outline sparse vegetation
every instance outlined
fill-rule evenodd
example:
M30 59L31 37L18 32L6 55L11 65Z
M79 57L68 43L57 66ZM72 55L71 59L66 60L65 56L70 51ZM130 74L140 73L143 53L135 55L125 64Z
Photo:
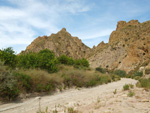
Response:
M117 70L113 73L121 77L125 77L126 76L126 72L122 70Z
M150 89L150 78L148 79L144 78L140 78L142 79L139 79L138 83L136 85L137 87L141 87L146 89Z
M123 86L123 90L129 90L129 86L130 85L126 84Z
M137 76L142 77L143 76L143 72L140 72L138 71L134 73L134 76Z
M130 90L131 91L129 91L127 96L130 97L132 97L136 94L134 92Z
M106 69L100 68L102 67L97 67L95 70L102 73L106 73Z
M117 94L117 89L116 89L112 92L115 94Z
M133 84L129 84L129 86L132 90L134 87L134 85Z
M48 94L46 93L51 93L58 89L61 91L67 87L73 87L71 86L82 87L92 87L101 84L106 84L112 81L115 81L120 79L121 78L117 75L113 76L106 74L100 73L89 68L89 64L87 60L83 58L84 59L78 59L76 60L71 58L64 55L61 56L57 58L55 57L54 53L46 49L41 51L38 53L30 53L22 54L18 56L16 56L11 48L9 48L10 52L7 53L9 54L13 54L16 63L12 65L7 64L9 67L5 66L1 63L2 66L0 68L0 74L1 78L0 89L1 96L10 100L10 99L14 99L18 96L20 92L23 93L30 93L37 92L41 93L42 92ZM10 66L11 68L16 66L16 70L10 71L9 71ZM6 65L4 59L4 64ZM2 56L3 54L0 53Z
M18 88L17 87L17 83L16 79L13 75L13 73L9 70L8 70L6 66L0 65L0 97L2 97L1 99L5 100L9 100L9 101L16 98L19 94L20 92Z
M145 72L145 74L150 74L150 69L146 69Z
M68 113L78 113L78 111L76 109L75 111L73 107L69 107L68 109Z

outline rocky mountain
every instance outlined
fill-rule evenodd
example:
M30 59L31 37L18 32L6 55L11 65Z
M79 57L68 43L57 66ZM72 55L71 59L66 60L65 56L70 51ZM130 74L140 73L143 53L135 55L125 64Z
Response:
M31 52L38 52L43 49L48 49L53 51L57 57L64 54L65 55L70 56L68 57L72 57L76 59L83 58L85 58L88 53L89 53L91 49L82 43L80 39L77 38L79 37L75 37L71 36L72 35L68 33L64 27L62 30L61 30L56 34L52 34L49 36L45 36L36 38L26 49L24 52L24 53Z
M113 69L119 69L127 71L125 72L130 72L130 71L135 69L136 68L140 65L146 65L149 63L150 57L150 21L139 23L138 20L132 20L128 22L122 21L120 21L118 22L116 30L111 33L108 44L104 44L104 42L101 42L98 46L93 48L91 53L88 55L88 59L91 67L98 67L100 66L104 68Z
M72 35L68 33L65 28L64 28L57 33L56 34L52 34L49 36L45 36L36 38L26 49L23 53L32 52L38 52L43 49L49 49L53 51L57 57L63 54L72 57L76 59L83 58L87 58L89 61L91 67L95 68L101 66L102 68L106 68L114 70L115 69L126 70L124 71L129 72L133 70L139 66L146 64L146 65L149 64L150 60L150 21L145 22L141 23L137 20L132 20L128 22L124 21L120 21L118 22L116 30L111 33L109 40L110 41L106 44L102 41L98 46L94 46L92 49L83 44L81 40L76 37L70 36Z

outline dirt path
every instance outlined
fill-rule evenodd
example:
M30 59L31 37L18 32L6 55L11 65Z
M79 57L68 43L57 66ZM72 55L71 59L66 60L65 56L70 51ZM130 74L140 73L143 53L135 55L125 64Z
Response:
M135 85L137 81L136 80L123 78L119 81L103 85L98 86L93 88L71 89L63 92L61 93L53 94L55 95L41 97L40 104L42 110L46 110L45 109L47 106L50 112L50 110L52 111L56 109L60 113L64 113L65 109L69 107L73 107L73 108L83 112L84 113L105 113L113 113L111 112L118 113L127 113L125 112L132 113L150 113L150 94L149 92L145 92L140 96L146 95L144 96L145 102L139 95L139 99L141 100L141 104L139 104L140 102L135 104L136 101L140 101L135 97L127 97L127 91L122 91L123 85L128 84L133 84ZM38 111L39 107L39 100L36 96L36 98L32 98L25 101L21 103L14 103L2 105L0 107L0 113L35 113ZM137 93L144 90L136 88L133 90L137 91L136 94L139 94ZM113 94L113 93L116 88L117 90L117 94ZM134 104L134 106L130 105L131 104L127 102L135 103Z

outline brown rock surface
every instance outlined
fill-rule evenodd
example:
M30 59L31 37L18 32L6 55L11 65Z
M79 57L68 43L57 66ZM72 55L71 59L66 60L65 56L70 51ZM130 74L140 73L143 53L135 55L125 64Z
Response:
M51 36L45 36L36 38L27 48L24 53L29 52L37 52L43 49L48 49L53 50L57 57L63 54L72 57L76 59L81 58L86 58L89 60L90 66L94 68L100 66L104 68L113 69L119 69L124 70L127 72L129 72L133 70L139 66L143 66L141 65L146 62L149 63L150 55L150 21L139 23L138 20L132 20L128 22L122 21L118 22L116 30L112 32L109 39L109 43L105 44L106 43L102 42L96 46L95 46L91 49L82 43L82 41L76 37L70 36L72 35L68 33L65 28L64 28L56 34L52 34Z
M70 57L72 57L76 59L86 57L86 55L90 50L90 48L83 44L80 39L77 38L79 37L72 37L71 34L68 33L64 27L63 29L56 34L52 34L51 36L45 36L36 38L30 45L26 48L25 53L28 52L38 52L43 49L48 49L54 51L54 52L56 56L60 56L60 55L64 54Z
M123 21L119 21L117 27L117 29L111 33L109 40L109 42L106 46L101 49L100 49L97 47L95 47L95 53L88 57L88 59L91 65L91 67L96 67L100 66L104 68L113 69L119 69L124 70L127 72L129 72L145 62L150 58L150 53L149 55L150 49L150 21L145 22L143 23L139 23L138 20L132 20L128 22Z

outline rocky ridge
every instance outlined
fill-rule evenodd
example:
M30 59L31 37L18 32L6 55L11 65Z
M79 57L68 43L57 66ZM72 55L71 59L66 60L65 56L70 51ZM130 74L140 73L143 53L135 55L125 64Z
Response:
M83 44L81 40L76 37L71 36L71 34L67 32L65 28L64 28L57 33L56 34L52 34L49 36L45 36L36 38L26 49L23 53L32 52L38 52L43 49L48 49L54 51L54 52L57 57L63 54L76 59L85 58L87 58L92 68L100 67L109 69L113 70L117 69L124 70L128 73L129 72L144 64L148 65L150 61L150 53L149 55L150 49L150 21L145 22L141 23L137 20L132 20L128 22L124 21L120 21L118 22L116 30L111 33L109 40L110 41L106 44L102 42L96 46L95 45L92 49Z
M23 53L34 52L39 52L39 51L44 49L48 49L53 51L57 57L61 55L63 55L63 54L76 59L83 58L85 58L88 53L91 49L82 43L80 39L77 38L79 37L75 37L71 36L71 34L67 32L65 28L64 28L61 30L56 34L52 34L49 36L45 36L36 38L26 49Z
M132 70L145 63L147 64L149 63L150 53L149 55L150 49L150 21L145 22L143 23L139 23L138 20L132 20L128 22L122 21L120 21L118 22L116 30L112 32L109 39L109 43L102 47L101 50L102 51L97 51L92 55L88 57L88 59L91 65L91 67L98 67L100 66L104 68L113 69L119 69L127 71L125 72L129 72ZM95 49L96 49L100 47L96 47Z

